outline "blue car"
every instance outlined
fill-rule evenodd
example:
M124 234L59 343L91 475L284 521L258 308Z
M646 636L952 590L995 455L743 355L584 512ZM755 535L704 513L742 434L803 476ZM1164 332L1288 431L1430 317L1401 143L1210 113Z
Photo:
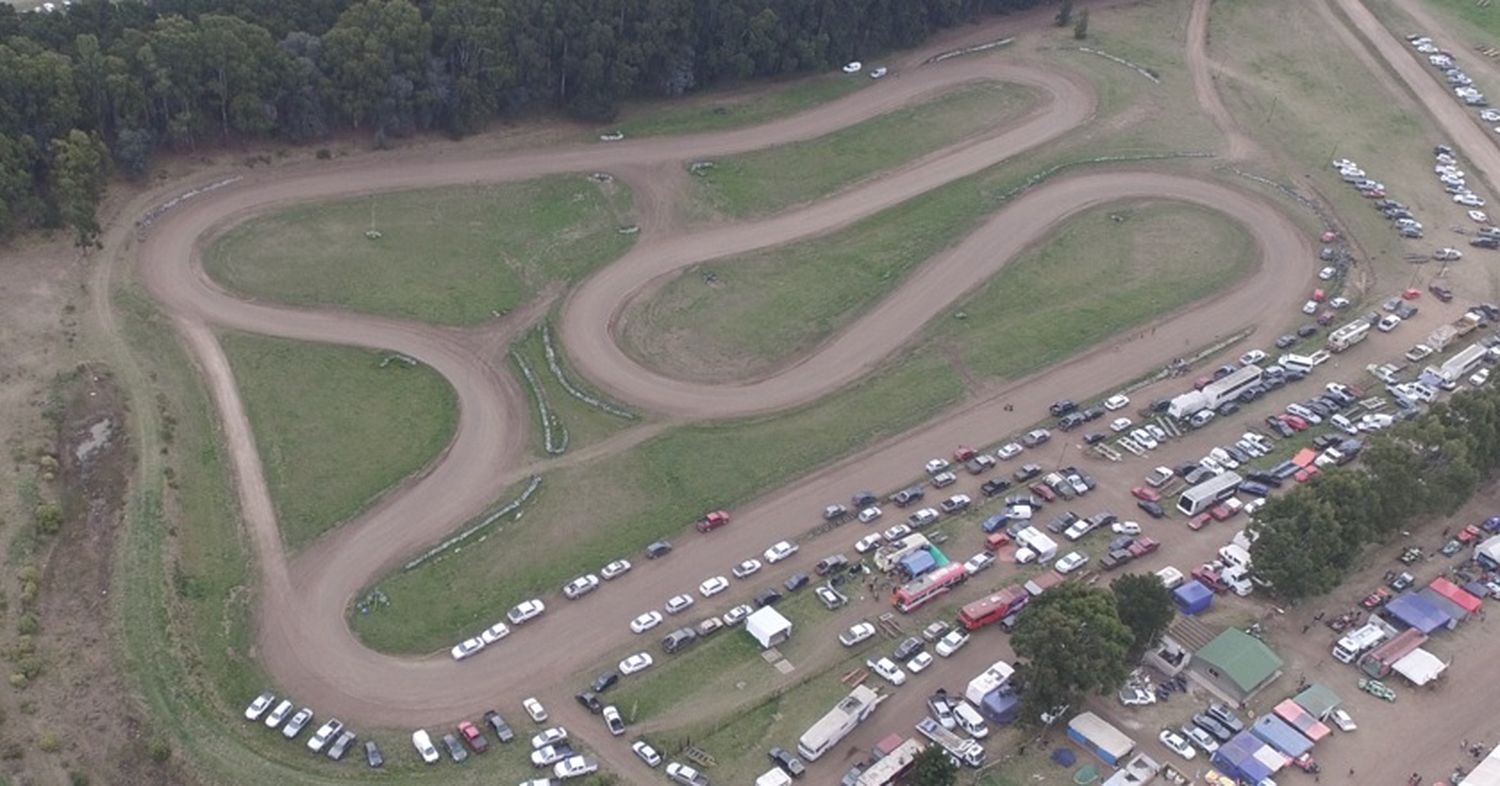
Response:
M1264 484L1252 481L1244 481L1238 487L1239 491L1259 497L1264 497L1268 496L1270 492L1270 488Z

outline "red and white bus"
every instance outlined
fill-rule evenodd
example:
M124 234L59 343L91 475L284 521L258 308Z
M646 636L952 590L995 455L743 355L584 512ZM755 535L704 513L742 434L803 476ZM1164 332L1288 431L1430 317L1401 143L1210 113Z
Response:
M1012 585L962 607L958 619L965 629L972 631L992 623L997 622L1025 606L1032 596L1022 585Z
M962 563L953 562L899 588L893 593L892 600L897 609L904 613L910 612L946 593L953 587L963 582L967 577L967 571Z

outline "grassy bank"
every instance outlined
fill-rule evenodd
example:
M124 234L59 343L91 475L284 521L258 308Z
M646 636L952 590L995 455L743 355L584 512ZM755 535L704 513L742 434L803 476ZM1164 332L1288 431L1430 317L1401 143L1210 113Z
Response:
M598 184L578 175L560 175L527 182L400 192L298 206L252 220L229 231L206 251L204 265L213 279L238 292L292 305L327 306L441 324L470 325L519 306L552 280L573 281L626 251L633 239L616 231L623 224L632 224L630 193L616 183ZM382 235L377 241L365 237L372 222Z
M452 389L434 370L369 350L230 333L220 339L235 375L249 417L284 541L294 550L359 512L379 495L432 460L451 441L457 422L457 399Z
M861 178L902 165L914 159L1014 119L1038 103L1036 92L1016 85L985 83L962 87L933 100L897 110L818 138L717 160L696 179L695 197L709 213L738 218L768 213L829 194Z
M583 377L570 368L554 333L552 344L558 365L570 384L578 391L636 416L630 419L611 414L587 403L569 393L549 367L543 338L542 327L538 326L513 343L511 349L525 361L539 385L548 410L555 418L555 428L559 425L565 431L568 450L575 450L600 441L643 422L641 413L622 406L587 385ZM545 455L544 435L539 425L532 429L531 442L533 451L537 456ZM533 422L538 422L535 393L518 369L516 379L527 390Z
M628 136L673 135L708 132L755 125L796 113L844 96L872 83L868 78L835 73L813 76L764 87L758 86L739 91L728 91L672 101L652 102L627 109L617 128Z

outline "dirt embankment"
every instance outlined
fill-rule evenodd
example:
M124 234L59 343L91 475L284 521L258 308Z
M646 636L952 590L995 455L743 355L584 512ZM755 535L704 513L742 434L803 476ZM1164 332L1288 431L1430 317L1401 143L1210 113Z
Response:
M56 524L47 523L49 517L37 517L35 562L40 566L40 593L18 623L21 633L36 628L32 638L42 671L26 690L41 730L37 745L49 748L48 734L60 741L58 755L70 773L84 773L102 782L168 784L187 782L170 765L151 760L152 730L133 704L115 666L116 649L109 640L113 619L110 594L114 544L123 520L124 499L136 460L126 434L127 407L109 371L101 366L81 365L56 380L45 414L54 426L54 448L44 462L55 499Z

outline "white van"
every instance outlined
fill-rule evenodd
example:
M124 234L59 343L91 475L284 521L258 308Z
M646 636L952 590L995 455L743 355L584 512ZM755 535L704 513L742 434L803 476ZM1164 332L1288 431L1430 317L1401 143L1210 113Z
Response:
M1384 642L1388 636L1386 630L1376 623L1369 623L1351 632L1337 641L1332 650L1332 655L1339 661L1346 664L1354 662L1357 657Z
M952 709L957 726L975 739L981 739L989 735L989 730L983 718L975 708L966 702L960 702Z
M1167 590L1174 589L1184 583L1185 578L1181 571L1173 567L1170 566L1157 570L1155 574Z
M1192 415L1189 421L1190 426L1194 428L1199 428L1213 420L1216 415L1215 411L1211 409L1204 409Z
M428 733L425 729L420 729L412 733L411 739L414 746L419 753L423 761L428 764L435 764L439 759L439 753L433 745L430 737Z

